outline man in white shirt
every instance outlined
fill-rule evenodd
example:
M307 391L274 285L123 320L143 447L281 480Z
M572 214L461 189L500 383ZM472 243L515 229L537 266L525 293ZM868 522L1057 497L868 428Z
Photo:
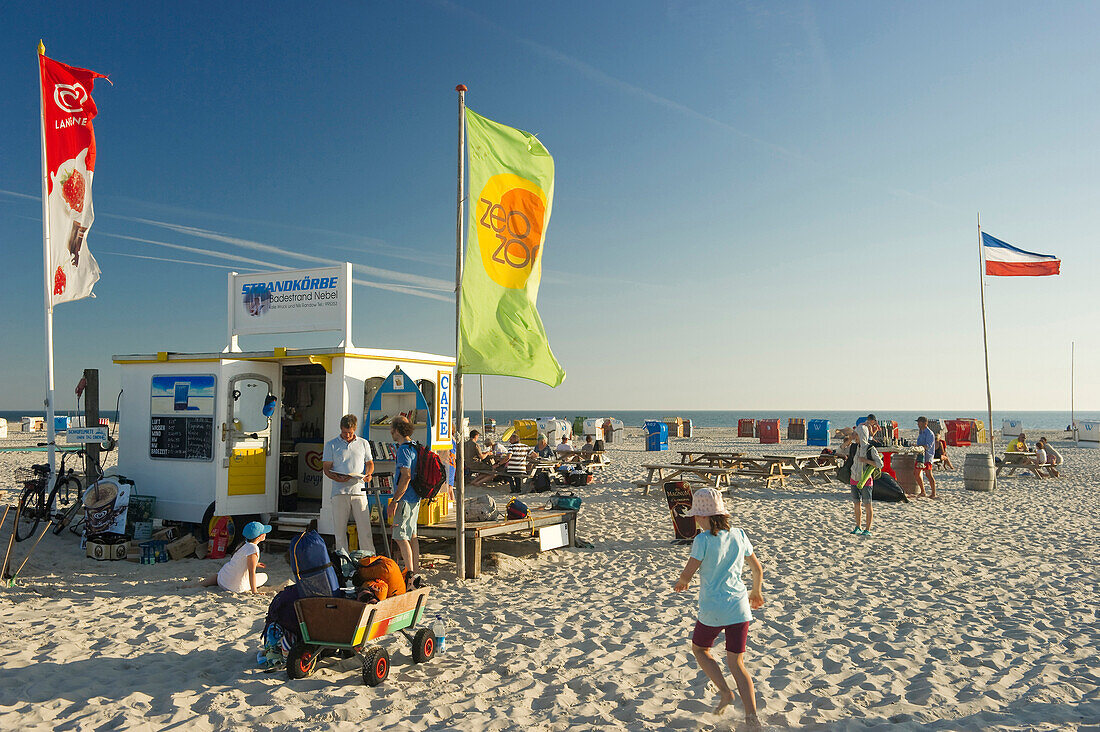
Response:
M375 554L369 508L363 482L369 482L373 474L374 464L369 442L356 434L357 418L352 414L347 414L340 419L340 435L324 444L322 471L333 482L330 504L332 511L336 550L349 550L347 530L349 515L354 517L360 549Z

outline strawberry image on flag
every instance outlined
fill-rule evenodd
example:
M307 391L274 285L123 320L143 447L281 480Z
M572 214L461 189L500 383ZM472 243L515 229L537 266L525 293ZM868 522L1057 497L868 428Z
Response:
M98 112L91 96L95 78L108 78L96 72L67 65L46 57L41 46L39 55L43 136L45 156L45 210L48 245L47 272L51 273L51 305L93 296L92 290L100 275L99 266L87 246L86 235L94 219L91 191L96 155L93 120Z

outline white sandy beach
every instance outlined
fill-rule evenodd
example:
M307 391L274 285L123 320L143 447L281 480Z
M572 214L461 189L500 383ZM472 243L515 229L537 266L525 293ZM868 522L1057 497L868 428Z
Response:
M696 589L677 595L670 590L687 557L688 547L671 545L671 525L663 494L642 497L631 482L643 476L640 463L671 456L644 452L637 436L608 448L613 462L585 489L578 534L596 547L535 553L529 542L493 541L485 575L456 585L450 545L424 542L433 590L430 610L447 618L447 652L426 665L413 665L403 638L385 637L394 664L388 681L375 689L364 686L354 660L295 682L253 669L268 598L234 597L216 590L176 590L178 583L214 572L220 561L191 559L152 566L84 559L72 534L46 537L14 588L0 589L0 726L4 729L286 729L640 730L737 728L744 718L738 702L720 719L708 713L718 698L691 657L688 636L695 617ZM1080 729L1100 724L1100 627L1097 623L1100 451L1077 449L1060 434L1053 436L1067 463L1060 479L1006 478L994 494L967 492L961 487L965 449L951 449L956 471L938 474L942 499L877 505L874 537L851 537L852 513L847 486L808 488L792 481L787 489L768 490L758 483L736 484L728 504L764 564L765 605L751 626L746 662L755 681L761 719L768 727L828 729ZM733 437L735 429L708 429L693 439L671 439L672 449L704 446L762 453L776 448ZM9 484L12 467L34 461L29 455L2 454L0 472ZM290 576L281 554L262 556L277 583ZM783 443L784 452L813 452L801 443ZM14 550L19 563L27 547Z

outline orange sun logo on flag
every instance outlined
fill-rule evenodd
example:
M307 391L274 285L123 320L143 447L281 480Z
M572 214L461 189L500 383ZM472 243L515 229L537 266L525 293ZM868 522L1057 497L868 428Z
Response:
M509 289L523 289L539 261L546 213L546 194L531 181L512 174L500 174L490 178L482 189L477 205L477 238L482 261L487 274L496 283Z

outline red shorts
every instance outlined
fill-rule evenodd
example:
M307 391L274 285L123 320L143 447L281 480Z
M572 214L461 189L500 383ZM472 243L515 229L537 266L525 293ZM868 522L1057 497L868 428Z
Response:
M928 471L932 470L932 463L930 462L926 463L918 460L915 464L915 472L919 473L924 471Z
M736 653L745 653L747 643L749 621L718 627L709 626L697 621L692 634L692 643L698 647L713 648L720 632L725 631L725 646L727 652Z

